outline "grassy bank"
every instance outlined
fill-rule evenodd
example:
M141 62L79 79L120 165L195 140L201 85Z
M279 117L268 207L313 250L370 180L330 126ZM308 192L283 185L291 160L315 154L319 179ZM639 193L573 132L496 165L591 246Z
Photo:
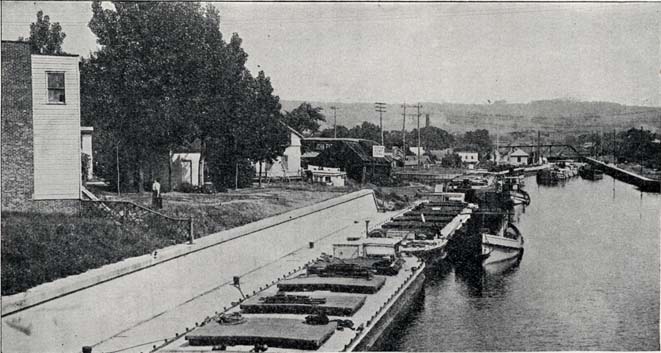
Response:
M47 215L31 213L3 213L1 225L2 240L1 275L2 296L24 291L37 285L119 261L126 258L146 254L175 243L174 234L155 229L148 233L129 233L111 221L103 218L85 218L77 216L57 215Z
M193 216L196 237L203 236L242 225L336 197L354 190L350 188L333 188L303 183L286 183L275 185L270 185L263 188L253 188L214 194L208 194L169 192L162 195L164 208L158 211L170 216L186 218ZM143 193L123 194L120 199L111 193L100 193L103 198L129 200L147 207L151 207L151 193Z
M157 219L150 219L149 227L120 226L108 218L92 216L88 217L26 213L3 213L1 226L2 242L1 279L2 295L8 295L24 291L37 285L120 261L126 258L148 254L158 249L188 240ZM294 183L263 188L255 188L216 194L190 194L174 192L163 194L163 214L184 218L193 217L196 238L245 224L339 196L352 190L348 188L333 189L320 186ZM122 194L122 198L151 208L151 195L147 193L135 194ZM104 198L116 198L111 194L99 193Z

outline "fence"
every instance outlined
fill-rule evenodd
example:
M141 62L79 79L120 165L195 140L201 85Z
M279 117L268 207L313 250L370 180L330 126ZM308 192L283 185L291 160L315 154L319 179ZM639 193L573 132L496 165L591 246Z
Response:
M81 216L88 217L96 217L110 219L126 230L133 233L139 232L144 234L148 234L171 239L175 243L181 243L187 241L192 244L194 240L193 218L177 218L166 215L129 201L109 200L83 200L81 204Z

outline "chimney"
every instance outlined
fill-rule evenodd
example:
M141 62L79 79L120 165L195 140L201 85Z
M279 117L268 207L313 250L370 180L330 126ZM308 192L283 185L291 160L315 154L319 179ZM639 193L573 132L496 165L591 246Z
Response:
M430 125L430 117L428 113L426 115L426 120L425 127L427 127L427 129Z

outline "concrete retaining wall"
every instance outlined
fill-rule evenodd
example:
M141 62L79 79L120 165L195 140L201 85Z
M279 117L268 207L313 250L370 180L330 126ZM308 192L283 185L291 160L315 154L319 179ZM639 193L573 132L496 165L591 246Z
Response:
M2 298L3 348L9 339L25 340L25 344L11 344L13 351L30 351L30 341L39 337L43 348L44 337L52 337L53 350L60 346L75 345L74 341L84 337L86 342L98 342L117 332L136 325L212 289L229 280L249 264L257 267L279 258L316 240L354 224L377 216L377 211L373 193L366 189L310 206L201 238L192 245L182 244L159 250L157 256L147 255L130 259L36 287L23 293ZM99 320L103 321L104 332L98 332ZM11 332L9 337L4 333Z

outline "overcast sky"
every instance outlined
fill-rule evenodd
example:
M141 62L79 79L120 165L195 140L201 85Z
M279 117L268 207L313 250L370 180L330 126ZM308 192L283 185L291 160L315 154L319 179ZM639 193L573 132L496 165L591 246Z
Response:
M249 55L248 67L254 72L262 68L271 78L276 92L282 99L347 102L438 102L479 103L503 99L512 102L557 98L609 101L625 104L661 106L661 4L607 4L453 3L334 3L213 3L221 12L221 30L228 39L231 32L238 32ZM65 51L85 56L96 49L95 38L86 25L91 16L90 2L16 2L2 1L2 39L12 40L20 36L29 36L29 26L39 8L60 24L67 35L64 44Z

